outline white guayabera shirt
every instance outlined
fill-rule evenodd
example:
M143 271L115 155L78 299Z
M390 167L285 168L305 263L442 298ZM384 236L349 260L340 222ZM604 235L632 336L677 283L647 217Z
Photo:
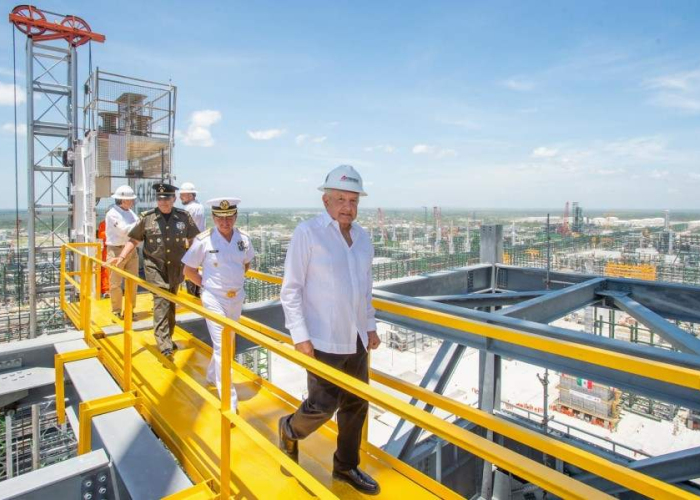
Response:
M138 217L133 210L126 210L114 204L108 211L105 217L106 243L109 246L124 246L129 240L128 232L138 220Z
M204 231L206 228L206 223L204 209L203 205L195 199L188 203L183 205L183 207L191 216L196 225L200 232Z
M332 219L328 213L323 214L301 223L294 231L286 256L284 277L280 298L285 313L286 323L295 344L310 340L315 348L323 352L337 354L352 354L356 352L356 340L359 335L366 349L368 341L367 332L376 330L375 311L372 305L372 264L374 249L366 231L353 221L350 232L353 244L348 246L340 231L338 222Z

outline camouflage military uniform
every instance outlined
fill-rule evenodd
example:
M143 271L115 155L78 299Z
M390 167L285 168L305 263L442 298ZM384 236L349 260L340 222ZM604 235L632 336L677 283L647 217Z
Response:
M143 248L145 280L172 293L177 293L177 289L184 279L182 259L189 246L189 241L199 233L196 225L187 211L174 207L168 217L156 208L142 213L140 219L129 233L129 237L135 240L144 242ZM154 295L154 331L157 343L161 352L175 349L172 338L175 325L175 304L162 297Z

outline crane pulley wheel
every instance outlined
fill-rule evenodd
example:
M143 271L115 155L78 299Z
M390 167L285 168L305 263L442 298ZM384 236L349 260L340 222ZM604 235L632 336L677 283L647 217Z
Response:
M71 28L76 29L87 32L91 32L91 29L88 23L83 19L77 16L72 15L68 15L61 21L61 25ZM91 39L86 36L79 36L74 36L70 42L72 45L77 47L86 43Z
M42 21L46 21L46 17L40 10L33 6L29 5L18 5L13 9L12 14L21 17L26 18L27 20L32 22L23 23L22 21L14 21L15 26L23 33L29 36L34 36L43 34L46 30L45 28L34 25L33 21L41 20Z

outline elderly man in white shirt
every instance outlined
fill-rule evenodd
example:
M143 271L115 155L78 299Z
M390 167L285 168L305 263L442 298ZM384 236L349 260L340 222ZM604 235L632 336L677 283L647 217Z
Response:
M108 260L118 257L129 239L128 233L139 219L132 209L135 203L136 196L132 188L126 184L117 188L113 196L115 203L107 212L105 219L107 254ZM111 273L109 287L112 313L123 319L123 297L122 286L123 278L115 273ZM139 257L137 252L133 252L120 264L122 268L133 275L138 276ZM136 304L136 295L137 285L132 283L131 288L132 305Z
M372 305L372 262L374 251L368 233L355 222L360 195L364 196L361 177L351 165L341 165L329 173L323 186L319 188L323 193L324 213L299 225L294 232L286 256L284 278L280 296L288 328L296 349L365 382L369 381L368 349L376 349L380 343L376 330L375 311ZM349 484L365 494L379 494L379 484L359 468L359 449L368 408L368 402L307 371L308 397L294 414L282 417L279 422L280 448L294 459L298 459L298 440L303 439L327 422L337 409L338 446L334 456L333 477Z

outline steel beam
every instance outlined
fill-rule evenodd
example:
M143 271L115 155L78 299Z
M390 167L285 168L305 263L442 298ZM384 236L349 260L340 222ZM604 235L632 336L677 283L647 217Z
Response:
M528 300L500 311L496 314L543 323L548 323L562 317L570 312L578 310L600 300L596 295L596 291L605 286L606 278L595 278Z
M700 478L700 447L696 447L659 456L638 460L627 465L630 468L666 482L674 484ZM613 495L627 491L624 487L588 473L585 473L574 477L579 480L596 488Z
M436 393L442 394L450 380L465 350L464 346L448 342L443 342L421 381L420 386ZM386 451L405 461L410 456L422 430L414 424L402 419L396 427L385 448ZM411 404L421 408L431 413L434 407L420 402L413 397Z
M376 318L429 335L463 345L492 352L539 366L591 379L609 385L657 399L700 410L700 392L691 389L620 371L587 362L519 346L499 340L491 340L488 345L484 337L466 332L438 326L392 314L378 312ZM417 306L466 318L569 341L644 358L696 369L700 369L700 357L684 353L674 352L540 324L499 315L481 312L375 290L374 296L398 302Z
M492 307L516 304L523 301L546 295L549 291L532 291L530 292L503 292L475 293L447 295L423 296L417 298L469 308L482 307Z
M657 282L620 278L607 278L607 291L613 291L626 292L636 301L663 317L670 319L700 323L700 287L673 283ZM522 291L545 290L546 271L542 269L524 268L498 264L496 268L499 275L499 288L514 291ZM597 276L574 273L558 272L551 272L551 288L555 289L597 278Z
M596 293L600 296L611 299L614 305L631 316L668 342L675 348L684 352L700 355L700 339L671 323L653 311L631 298L628 294L621 292L608 292L603 291Z

